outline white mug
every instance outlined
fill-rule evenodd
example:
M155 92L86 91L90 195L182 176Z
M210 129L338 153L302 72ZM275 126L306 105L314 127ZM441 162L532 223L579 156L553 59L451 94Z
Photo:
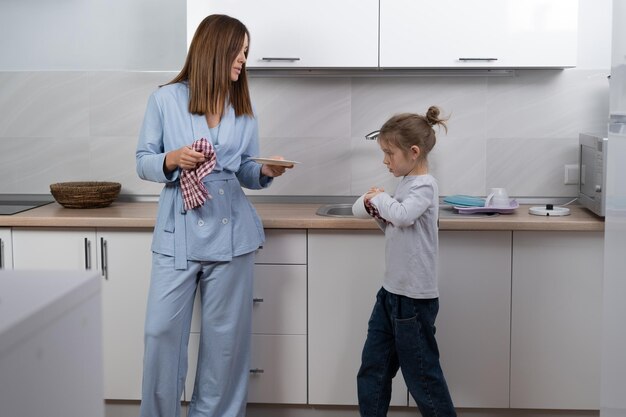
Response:
M505 188L492 188L490 193L487 197L485 201L485 207L501 207L499 208L509 207L511 201Z
M365 194L363 194L357 199L352 208L353 216L357 218L366 219L370 219L371 217L367 211L364 205L364 202Z

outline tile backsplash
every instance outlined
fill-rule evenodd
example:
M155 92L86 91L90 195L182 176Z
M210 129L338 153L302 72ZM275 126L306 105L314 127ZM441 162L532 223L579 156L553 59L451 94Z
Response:
M608 111L608 69L567 69L563 70L519 70L511 77L466 76L390 77L250 77L252 100L259 117L261 152L263 156L278 154L302 162L266 190L248 192L252 195L325 196L356 196L375 184L392 191L398 181L385 170L377 143L364 140L364 135L378 128L392 115L401 112L425 112L430 105L437 105L449 116L448 133L439 132L437 145L429 157L431 172L439 179L441 195L458 194L484 195L490 187L507 186L510 195L521 197L566 197L576 195L576 186L563 184L564 165L577 163L578 132L602 132L606 130ZM124 195L158 195L162 185L139 180L135 172L135 147L148 96L152 91L176 75L171 72L40 72L0 72L0 193L23 194L49 193L49 183L76 180L104 180L122 182Z

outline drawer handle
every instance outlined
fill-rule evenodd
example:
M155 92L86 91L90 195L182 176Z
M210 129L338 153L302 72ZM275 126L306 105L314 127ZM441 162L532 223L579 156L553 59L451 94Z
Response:
M84 238L84 247L85 265L85 269L90 271L91 267L91 243L89 239L88 238Z
M264 302L264 299L262 298L253 298L253 303L260 303Z
M250 373L253 374L263 374L265 370L257 368L252 368L254 369L250 369Z
M488 58L470 57L463 57L459 58L459 61L496 61L499 59L497 58Z
M102 236L101 239L100 243L101 249L101 268L102 276L106 279L104 280L108 280L108 251L107 242Z
M280 61L295 62L300 60L300 58L298 57L262 57L261 60L267 62L276 61Z

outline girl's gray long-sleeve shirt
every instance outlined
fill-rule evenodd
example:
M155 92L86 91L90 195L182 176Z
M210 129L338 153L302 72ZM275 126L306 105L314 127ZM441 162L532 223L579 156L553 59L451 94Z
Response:
M372 205L376 207L380 215L388 222L378 221L381 228L385 233L386 243L386 267L383 288L392 293L418 299L438 298L438 206L439 194L437 182L431 174L421 175L404 177L399 184L393 197L386 193L381 193L371 199Z

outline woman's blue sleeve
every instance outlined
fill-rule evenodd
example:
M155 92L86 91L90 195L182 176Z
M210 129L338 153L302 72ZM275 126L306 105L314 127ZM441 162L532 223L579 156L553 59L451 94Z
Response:
M177 180L179 170L174 171L168 175L165 174L164 169L165 152L164 151L164 115L153 93L149 99L138 141L136 153L136 169L139 177L145 180L162 183L171 182Z
M246 148L242 154L240 168L236 174L242 186L243 186L249 189L260 189L269 187L273 180L273 178L261 175L261 169L262 165L248 158L258 156L259 152L259 145L258 126L256 117L250 119L251 127L251 138Z

